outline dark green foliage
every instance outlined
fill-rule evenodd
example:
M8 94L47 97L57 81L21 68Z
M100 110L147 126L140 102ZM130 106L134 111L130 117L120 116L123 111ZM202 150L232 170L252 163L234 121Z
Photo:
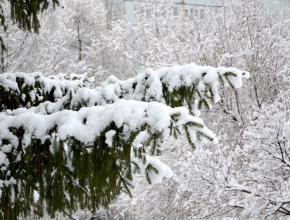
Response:
M234 77L238 76L234 73L230 72L227 72L221 76L221 74L219 74L219 78L222 84L222 85L226 85L225 84L224 80L222 76L224 76L224 79L225 77L227 83L234 89L235 89L235 87L231 82L230 77ZM242 73L242 75L245 75L245 73Z
M39 21L38 17L40 13L41 13L48 8L49 4L49 2L52 2L54 7L59 4L59 0L50 0L52 1L46 0L8 0L11 6L11 17L14 23L17 23L19 28L23 30L26 30L30 32L33 30L35 33L39 33L40 24ZM7 30L7 26L5 24L5 18L3 10L1 3L2 3L2 0L0 2L0 22L1 26L5 29L2 30L6 31ZM5 44L2 37L0 36L1 51L2 50L6 50Z
M7 29L7 26L5 24L5 18L3 8L1 4L1 0L0 3L0 20L1 26L2 26L4 31L8 30ZM6 49L2 36L0 36L0 40L1 48L2 52L4 50L6 50Z
M29 77L21 75L13 74L16 78L15 82L11 80L12 83L16 82L17 86L16 90L6 86L5 83L1 82L1 77L0 80L0 112L8 109L12 110L23 107L27 108L37 106L41 103L48 101L53 103L57 101L57 98L54 93L56 89L53 85L49 88L46 88L49 83L42 75L31 76ZM63 96L68 95L68 100L72 100L72 91L69 86L71 85L69 84L66 86L60 86L56 84L59 88ZM76 78L74 80L82 81L83 87L90 85L90 77L84 77L84 79ZM69 107L69 103L62 103L65 105L62 107ZM5 74L0 76L6 79ZM32 83L27 83L27 81L32 81ZM61 81L61 85L65 81ZM67 76L67 81L70 81Z
M25 132L23 127L9 127L10 131L18 138L18 145L13 145L12 151L6 152L2 151L2 147L7 147L10 143L10 139L0 139L0 150L8 157L9 165L0 165L0 180L11 183L1 187L2 193L0 197L1 204L0 209L0 219L16 219L20 216L27 216L32 211L41 217L46 212L54 219L56 211L70 215L79 208L83 209L96 210L100 206L108 206L122 191L128 193L131 197L132 181L132 173L144 171L146 180L151 183L150 175L159 173L157 168L148 162L146 158L147 154L156 154L158 148L162 142L162 131L154 129L146 123L135 129L125 134L124 124L117 126L113 121L90 143L84 143L71 136L61 141L57 136L59 127L53 123L47 132L48 138L40 140L31 135L31 143L27 147L23 141ZM115 102L100 94L101 88L89 91L96 97L100 97L97 104L90 102L90 96L83 97L79 89L90 82L86 77L76 78L81 82L73 89L68 85L73 85L66 81L67 86L61 87L59 92L61 97L54 95L58 88L57 79L48 87L44 85L49 82L39 76L35 76L32 80L25 80L27 76L2 74L0 78L0 112L6 112L1 116L14 115L9 110L25 107L37 106L44 108L42 114L49 116L53 113L45 109L46 105L58 102L62 108L54 110L59 112L67 108L77 112L83 107L92 107L89 105L103 105ZM139 95L137 100L162 102L172 107L188 106L192 115L195 108L199 109L203 107L210 108L210 104L215 100L213 88L206 83L202 90L198 86L206 74L205 72L200 79L190 85L183 84L174 89L160 79L160 88L162 88L162 97L156 98L153 93L146 95L150 88L150 80L148 75L138 82L131 80L132 84L124 88L120 87L121 92L114 94L118 98L132 97L132 93ZM191 117L190 121L184 121L181 116L183 111L171 114L169 124L170 134L177 138L183 126L190 145L195 149L196 145L195 134L197 141L202 139L213 140L205 130L205 126ZM220 81L235 86L229 81L236 75L230 72L223 75L219 75ZM133 142L140 132L146 133L146 137L138 147L133 147ZM106 135L110 130L115 132L112 138L112 145L106 144ZM39 192L39 200L34 204L33 195L34 191ZM85 126L88 122L89 118L85 117L80 120ZM4 81L12 77L17 77L6 85ZM17 89L13 89L12 82L17 85ZM182 124L177 125L182 118ZM40 104L48 100L46 104ZM73 102L75 97L77 101ZM14 203L12 200L14 194Z
M154 149L159 145L160 134L156 133L151 133L148 125L144 125L141 129L131 133L131 137L127 140L122 139L122 133L123 127L118 127L112 122L90 145L86 145L73 137L69 137L64 141L59 140L54 134L56 133L58 128L54 127L48 134L55 138L48 139L43 142L38 139L33 139L29 146L25 146L22 142L24 131L22 127L18 128L9 128L13 133L19 137L19 144L17 150L7 154L10 163L8 167L5 171L0 173L0 180L15 180L17 184L11 184L7 187L2 188L1 204L8 204L0 207L0 209L4 214L4 216L0 214L1 219L16 219L21 215L25 216L30 213L31 209L39 216L43 216L45 210L53 219L56 212L71 213L79 208L87 208L91 210L95 210L101 205L106 207L123 191L127 193L131 196L132 182L132 167L136 171L140 171L139 165L131 160L131 148L134 138L142 131L148 130L150 134L148 138L143 144L143 146L134 152L136 158L138 158L146 164L145 148L151 145ZM152 164L147 164L145 176L148 182L151 183L150 176L150 172L158 173L158 171ZM105 143L106 139L105 134L111 130L116 131L111 147ZM39 200L35 204L32 196L35 189L40 195ZM13 193L15 196L15 202L10 201ZM1 144L9 144L8 139ZM152 154L156 151L152 149Z
M152 172L155 172L156 174L160 173L158 171L153 165L149 164L146 169L146 180L147 180L149 184L151 184L151 180L149 175L151 171Z
M7 90L4 86L0 84L0 111L2 111L8 109L12 109L10 110L16 109L22 107L30 107L39 105L42 102L49 101L53 102L55 101L53 95L54 88L51 89L51 91L44 91L42 88L42 84L38 82L36 82L34 86L24 84L24 80L18 77L17 76L16 81L18 85L19 91L11 90L12 89ZM29 94L34 90L36 91L36 98L34 101ZM43 97L40 100L39 97Z
M171 91L169 90L167 85L163 83L163 91L164 97L166 101L166 104L172 107L178 107L183 106L186 104L188 106L190 113L194 115L193 110L193 102L194 104L196 100L198 100L198 104L197 108L200 110L203 106L204 105L206 109L210 109L210 105L208 101L212 102L213 104L214 95L209 85L208 85L206 90L202 93L197 88L198 82L195 83L189 86L181 86L180 88L174 89ZM208 90L209 91L211 95L210 98L207 94ZM205 75L204 73L203 76Z
M41 13L48 8L49 4L49 2L53 2L53 7L55 7L55 5L59 5L59 1L57 0L50 0L52 1L46 0L9 0L9 1L11 5L11 15L13 22L18 24L19 28L23 30L33 31L38 34L40 26L38 18L39 14ZM0 14L1 24L4 25L5 19L3 15L3 13L1 13L1 7L0 10Z
M204 108L208 110L211 108L211 104L214 104L215 95L211 84L205 84L205 89L198 88L198 85L204 80L205 72L200 79L189 85L182 84L178 87L172 88L160 78L160 82L162 86L162 97L164 101L156 97L152 94L146 94L151 85L149 76L145 76L143 80L129 82L133 85L128 91L128 87L123 88L120 84L121 93L114 91L116 96L120 99L132 96L134 94L142 96L141 101L148 102L154 101L161 102L173 108L184 106L184 105L188 106L190 113L194 115L195 108L200 110L200 109ZM36 78L35 84L29 86L23 83L25 79L17 76L16 81L18 84L19 91L8 89L0 83L0 103L4 103L0 107L0 111L7 109L15 109L21 107L37 106L41 103L46 101L55 102L54 88L48 91L43 89L43 83ZM90 97L78 97L78 100L72 104L70 102L64 103L63 109L72 109L76 111L83 107L91 107ZM227 72L222 75L218 73L219 78L222 85L228 84L233 88L235 88L231 81L237 76L235 73ZM72 92L68 93L68 87L62 91L63 95L68 97L68 100L72 100L73 96L74 96ZM103 100L101 102L95 103L96 106L101 105L104 103L110 104L115 102L102 96ZM36 99L32 101L28 95L34 89L36 94ZM26 95L25 101L22 98L22 94ZM140 88L142 88L142 94L140 94ZM102 90L105 88L99 88ZM41 99L37 98L41 96Z
M171 131L170 135L173 135L175 139L177 139L179 134L180 136L181 134L181 133L179 129L173 126L173 123L171 123L170 127L170 131ZM178 117L181 115L178 113L171 115L172 120L176 122L178 121Z
M142 74L137 78L126 81L116 81L110 82L110 80L106 81L106 85L111 88L115 88L114 95L120 99L132 99L132 97L139 97L136 99L145 102L151 102L153 101L160 102L173 108L187 105L191 114L196 115L197 111L203 108L209 110L214 103L219 99L217 90L219 86L217 82L208 81L207 74L205 73L201 74L200 78L191 79L190 83L184 79L182 73L175 76L178 82L175 86L169 81L166 74L160 75L156 72L149 72ZM248 78L246 73L241 73L226 72L222 74L216 72L217 76L220 80L221 84L225 86L229 85L235 89L234 81L241 81L243 77ZM78 110L84 106L91 107L87 104L91 104L90 97L85 97L81 100L81 95L78 96L78 101L74 102L70 107L71 109ZM98 96L102 96L103 100L94 104L95 105L103 105L103 103L113 103L114 101L109 97L105 97L102 92L109 88L105 86L99 88ZM160 89L154 87L159 85L162 90L162 95L158 94L160 92L153 92Z

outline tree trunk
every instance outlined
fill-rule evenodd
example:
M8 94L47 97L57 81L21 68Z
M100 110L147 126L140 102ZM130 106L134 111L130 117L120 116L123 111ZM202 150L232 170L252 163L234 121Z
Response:
M79 25L78 28L78 35L79 49L79 56L78 60L81 61L82 59L82 41L80 37Z
M4 73L5 71L4 56L4 50L2 47L1 52L1 59L0 63L1 61L0 73Z

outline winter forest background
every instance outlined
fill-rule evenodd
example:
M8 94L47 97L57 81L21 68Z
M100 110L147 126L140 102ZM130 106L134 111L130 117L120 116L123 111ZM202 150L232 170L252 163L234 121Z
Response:
M64 120L60 113L69 105L69 110L89 115L91 106L103 106L103 111L108 113L108 121L116 111L125 123L139 118L128 118L124 112L130 109L154 109L169 115L173 135L162 143L168 128L166 118L154 119L160 130L154 124L148 125L148 134L140 132L131 143L136 149L144 141L151 143L153 156L146 158L149 150L138 154L140 158L144 157L161 169L147 167L137 173L131 178L130 174L125 174L123 186L126 190L110 202L108 212L129 213L132 219L287 219L290 214L290 53L290 18L287 8L275 1L270 7L262 0L226 0L222 6L208 6L203 8L190 11L180 7L177 15L173 15L174 4L169 1L143 1L137 3L134 12L136 23L132 24L124 16L124 2L120 0L64 0L54 10L52 6L39 15L41 27L38 34L20 29L11 19L10 3L5 0L1 3L6 20L7 31L1 26L0 33L6 48L0 55L0 87L1 95L0 111L0 195L2 218L9 210L17 199L22 202L19 209L26 207L28 216L22 219L51 219L53 210L46 206L54 206L41 200L42 193L35 182L34 191L29 191L22 199L15 197L15 189L6 181L10 174L5 167L9 167L8 156L13 153L14 145L8 141L11 130L5 127L13 123L20 127L30 123L34 133L29 136L28 146L42 132L43 124L50 122L30 115L54 115L57 120ZM60 203L64 207L55 207L55 219L86 219L91 217L90 202L70 204L74 197L66 189L62 192L65 203ZM42 106L38 95L32 91L38 86L34 80L56 86L52 97L42 99L51 103ZM180 94L181 89L187 89L188 83L194 84L199 79L195 92L199 94L198 103L187 102L190 96ZM109 147L115 147L118 128L104 130L104 143ZM14 90L21 91L20 109L15 110L14 104L4 103L5 97L12 97ZM203 126L192 131L178 129L181 124ZM24 79L22 87L14 88L12 82L16 76ZM180 79L181 75L185 77L190 68L195 70L199 77ZM65 162L70 171L74 166L68 155ZM126 102L122 99L134 99L145 103ZM61 142L55 145L66 148L69 144ZM163 176L155 181L152 172ZM135 132L122 125L123 132ZM57 171L53 170L48 175L53 179ZM157 137L147 136L157 129ZM166 108L151 100L172 106ZM190 112L178 107L184 105ZM105 119L94 123L107 123ZM19 121L8 121L13 117ZM29 115L29 120L25 118L23 114ZM19 219L12 216L5 219ZM27 141L27 137L23 137L23 142ZM77 198L86 198L83 194ZM64 152L71 152L69 147ZM212 79L206 75L210 72ZM74 187L80 183L73 182ZM136 89L132 92L128 87ZM48 91L46 86L42 91Z

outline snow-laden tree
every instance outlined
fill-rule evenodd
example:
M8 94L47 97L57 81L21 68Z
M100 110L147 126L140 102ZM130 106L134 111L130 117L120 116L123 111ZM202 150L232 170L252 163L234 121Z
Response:
M5 32L3 25L0 30L3 41L6 46L6 50L1 50L1 72L29 72L40 71L45 75L49 75L59 73L97 73L105 70L105 68L97 68L106 62L104 52L111 39L106 27L106 16L105 3L102 1L84 1L80 0L70 1L64 1L62 6L55 9L51 6L38 18L41 25L37 34L22 30L10 19L11 15L10 4L7 0L0 2L6 18L6 26L9 27Z
M176 140L171 139L162 146L162 152L157 158L170 166L175 175L161 183L149 186L138 174L135 178L136 186L134 192L136 196L132 200L123 194L114 205L123 210L127 210L131 213L136 213L138 219L162 219L166 217L174 219L183 219L187 218L198 219L215 219L225 217L240 219L278 219L284 216L290 216L289 187L289 127L290 123L289 110L289 89L281 92L272 104L265 105L260 109L255 110L254 119L246 129L241 140L237 140L231 144L226 144L223 140L227 137L220 137L222 143L212 146L207 144L199 147L192 153L184 139Z
M235 128L241 131L252 118L248 117L254 106L260 107L264 103L272 102L280 90L282 80L281 76L286 73L289 66L289 29L290 22L288 13L283 13L283 8L278 4L270 10L266 8L263 0L252 1L248 0L242 1L236 0L232 1L225 1L223 7L208 6L205 10L204 20L194 14L198 8L194 8L193 13L180 9L178 16L172 16L173 7L172 3L161 3L157 1L147 1L137 4L135 10L136 24L133 25L125 21L117 23L113 28L113 34L120 37L116 44L126 60L126 67L128 62L134 69L152 67L156 69L174 64L182 65L192 62L201 65L235 67L252 72L253 76L242 92L235 91L221 90L222 100L219 105L222 111L234 122Z
M236 153L236 149L241 149L235 146L226 146L220 143L210 147L208 145L200 146L193 152L184 137L177 140L170 139L162 145L160 155L156 157L162 162L168 164L174 173L173 177L165 180L161 183L150 185L144 181L141 175L134 175L135 187L133 191L135 196L132 199L123 193L112 205L120 210L126 210L130 213L135 213L138 219L163 219L167 218L172 219L218 219L221 217L231 217L236 218L241 217L241 210L237 205L233 205L228 201L233 198L239 201L239 197L234 197L234 191L227 191L227 184L226 180L235 177L239 180L239 175L242 171L242 167L237 165L240 161Z
M73 74L68 77L62 74L46 78L40 73L32 73L28 74L20 73L5 73L0 75L1 105L0 122L0 158L1 174L0 183L1 201L0 216L5 219L14 219L20 216L25 216L32 211L41 217L45 211L53 217L57 211L71 216L72 212L80 208L87 208L94 210L101 205L106 206L124 190L130 195L133 187L132 174L137 171L144 174L149 183L161 182L163 177L172 177L172 170L157 159L149 156L155 154L161 143L171 135L177 137L183 130L193 149L201 142L216 142L216 137L204 124L198 116L201 108L210 108L212 104L219 101L218 89L220 84L237 88L242 87L242 79L250 75L235 68L221 68L203 67L192 64L184 66L174 66L170 68L163 68L156 71L149 69L135 77L122 82L113 76L109 77L101 86L93 89L89 87L92 80L88 75L79 75ZM189 106L189 111L183 107L184 103Z
M181 189L190 189L193 195L190 200L198 202L197 206L192 203L184 203L183 210L197 210L201 211L199 217L212 219L223 215L251 219L274 219L290 215L289 208L289 120L289 88L284 91L280 92L276 100L271 104L264 104L261 109L256 109L254 115L254 119L243 133L242 146L234 144L230 145L219 144L216 148L198 150L192 158L192 160L187 160L183 167L194 167L195 174L192 172L188 182L181 182ZM207 192L199 195L201 198L206 198L205 202L201 200L196 201L197 192ZM200 184L191 187L188 183L194 180ZM201 186L202 190L198 190L197 186ZM190 172L183 171L186 175Z
M67 43L71 48L71 52L74 47L76 51L70 59L76 59L81 62L82 61L91 61L94 54L92 50L91 45L95 39L100 41L105 33L106 25L106 13L105 6L103 1L92 1L76 0L72 1L66 1L66 10L60 10L57 21L61 23L60 31L68 32L70 36ZM94 59L93 62L97 62Z
M3 10L3 16L7 17L5 20L6 27L10 27L7 29L2 24L0 31L1 37L5 45L5 49L1 48L1 64L0 73L7 72L7 71L12 72L26 69L25 68L27 60L31 54L31 50L35 40L35 35L22 30L16 25L10 17L11 16L10 9L11 7L9 1L1 1L1 6Z
M103 1L90 1L77 0L73 1L64 1L64 8L60 8L55 11L51 9L45 13L41 20L42 27L38 36L37 37L37 43L33 49L35 51L35 55L31 59L31 66L35 67L30 70L26 70L26 72L39 71L46 75L62 72L65 73L80 73L89 72L87 73L97 72L98 65L101 65L101 56L99 55L102 48L102 39L107 36L106 29L106 11Z
M204 111L203 117L211 129L219 135L220 145L205 145L199 148L193 153L189 153L185 142L179 142L171 141L164 144L160 159L171 167L176 176L160 184L149 185L138 176L135 190L137 196L130 200L124 197L119 198L119 202L116 203L121 209L136 213L138 219L160 219L170 216L175 219L186 217L206 219L216 219L220 217L250 218L259 219L266 215L268 209L275 210L268 206L256 208L259 203L254 203L254 196L247 200L252 195L245 191L237 191L233 186L240 187L244 189L263 189L264 185L271 185L276 182L272 179L264 179L254 185L255 177L260 175L254 170L258 168L263 173L264 166L255 165L250 162L253 157L250 150L245 152L246 146L242 135L250 122L255 119L254 112L260 108L274 102L278 93L285 88L284 76L289 76L289 18L278 5L267 11L262 1L226 1L225 7L209 9L215 12L205 15L205 22L200 22L199 18L179 20L183 15L174 18L172 23L168 22L160 16L156 18L153 16L163 11L159 8L154 14L154 6L151 5L151 16L147 18L143 12L136 16L139 23L123 29L139 37L125 40L133 45L128 52L128 59L133 63L144 61L141 65L147 67L146 59L141 57L154 57L150 62L156 67L167 59L174 63L181 63L191 61L204 65L217 65L234 66L254 72L255 77L248 80L241 90L230 90L222 88L220 92L221 100L212 111ZM153 21L157 21L163 37L158 40L155 27ZM149 50L145 45L145 35L149 43ZM179 146L185 147L184 151L178 152ZM146 18L152 24L146 26ZM185 33L184 38L178 38L180 34ZM274 218L279 216L269 215L269 219ZM188 22L187 25L182 26L183 22ZM257 162L263 158L256 157ZM178 57L174 54L184 54ZM182 32L180 26L185 28ZM252 141L256 140L254 135ZM138 41L141 37L143 41ZM133 59L135 55L138 59ZM251 145L250 149L256 145ZM253 165L252 169L248 168Z
M1 50L1 72L32 72L39 71L46 75L61 73L89 73L97 75L96 79L96 83L100 85L111 73L123 80L138 74L138 69L133 72L131 66L124 57L119 45L113 42L117 42L118 36L112 34L108 27L108 22L110 23L121 17L121 2L109 1L86 1L82 0L66 1L62 1L62 7L53 8L51 5L39 18L40 26L38 34L27 32L22 30L10 19L11 15L10 4L7 0L0 2L6 17L7 30L0 29L0 33L6 46L6 50Z
M289 175L289 150L290 146L289 137L290 116L289 101L289 89L280 93L276 101L269 105L265 105L258 111L254 115L254 119L244 133L245 145L240 154L243 159L244 165L248 171L245 176L244 181L241 177L239 184L234 184L228 183L228 190L234 190L239 194L241 198L239 202L246 214L250 213L257 218L259 216L273 218L277 218L281 216L290 216Z
M20 0L16 1L12 0L8 0L6 1L0 1L0 18L1 26L5 32L9 26L7 24L7 19L12 19L14 24L16 23L20 29L29 31L30 33L32 30L36 33L40 32L39 31L40 25L38 17L41 12L46 11L49 6L50 2L54 8L61 5L62 1L56 0L36 0L32 2L28 1ZM2 54L6 50L6 46L1 34L0 37L0 41ZM2 2L9 3L9 14L8 12L7 7L3 6Z

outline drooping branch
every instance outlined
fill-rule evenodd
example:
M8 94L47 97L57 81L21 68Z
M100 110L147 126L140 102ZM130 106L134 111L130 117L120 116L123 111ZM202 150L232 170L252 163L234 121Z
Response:
M106 206L123 191L130 193L132 186L132 174L135 169L144 174L150 183L161 182L163 177L169 177L173 175L171 170L157 159L147 156L155 153L162 142L172 135L177 137L183 129L190 144L194 147L200 142L216 142L215 135L205 127L202 120L192 115L199 115L198 110L204 106L210 108L210 102L214 103L219 100L218 90L220 82L225 86L229 85L234 88L239 88L242 84L242 79L249 75L234 68L223 68L201 67L193 65L177 66L170 68L163 68L155 72L151 68L134 78L119 82L114 76L109 77L101 86L94 89L88 88L91 82L87 75L73 75L68 79L63 75L53 76L47 79L39 73L26 75L22 73L12 74L7 73L0 76L1 99L2 103L0 117L0 169L4 171L0 173L1 202L9 201L10 205L1 207L2 213L11 213L16 216L23 214L32 208L39 213L44 213L42 204L47 203L47 213L53 217L56 212L62 212L66 210L74 211L79 206L94 210L101 205ZM35 190L39 191L40 199L34 207L32 194ZM185 109L182 105L188 105L190 110ZM15 198L11 199L10 194L16 194Z
M44 82L42 74L30 75L29 81L22 75L18 74L16 79L11 74L7 74L0 78L0 88L3 92L2 103L5 103L2 109L14 109L20 107L27 107L28 97L25 101L20 101L25 89L25 95L31 94L37 98L37 103L30 102L30 105L37 106L41 103L47 101L53 102L45 104L50 110L48 114L59 111L58 107L63 105L66 100L66 109L78 110L82 107L100 106L113 103L120 99L143 101L149 102L156 101L173 107L188 106L191 114L199 116L199 110L202 108L210 109L212 105L220 100L218 92L220 84L236 89L242 86L242 78L249 78L249 73L233 68L218 68L197 66L193 64L182 66L176 66L169 68L163 68L156 71L149 69L135 77L124 81L119 81L116 77L111 76L99 87L90 90L83 82L89 82L88 76L81 76L82 82L74 86L74 93L68 93L66 82L58 82L56 86L62 90L62 94L55 96L54 86L46 87L41 85L49 82ZM19 104L15 106L9 104L10 93L14 94L13 96ZM50 94L53 96L49 99L40 99L46 94ZM35 82L35 83L28 83L24 89L22 81ZM52 104L57 101L59 104ZM59 100L62 96L63 100ZM36 83L39 81L43 83Z
M187 109L183 107L174 109L159 103L154 102L148 103L130 100L119 100L112 104L104 106L95 106L88 108L83 108L78 111L67 110L54 113L49 115L35 113L36 108L17 110L0 114L0 135L1 155L0 168L5 171L1 174L1 179L5 181L5 185L0 186L2 192L1 199L8 199L11 194L11 190L15 190L21 183L26 197L31 197L30 192L39 187L43 199L39 202L46 201L49 205L57 197L59 202L53 204L48 212L51 216L57 211L63 211L79 203L86 207L95 209L100 205L107 205L123 190L130 192L132 176L131 161L141 168L141 172L145 170L150 182L154 182L153 173L162 175L159 179L168 174L164 165L154 159L146 157L151 153L165 140L169 137L172 130L183 130L185 125L188 135L188 141L193 145L201 141L216 141L214 134L205 127L202 120L189 114ZM4 212L16 212L17 216L22 211L8 206L2 208ZM11 204L20 204L22 197L17 190L15 199ZM74 199L67 202L69 197ZM22 135L18 135L19 131L22 131Z

